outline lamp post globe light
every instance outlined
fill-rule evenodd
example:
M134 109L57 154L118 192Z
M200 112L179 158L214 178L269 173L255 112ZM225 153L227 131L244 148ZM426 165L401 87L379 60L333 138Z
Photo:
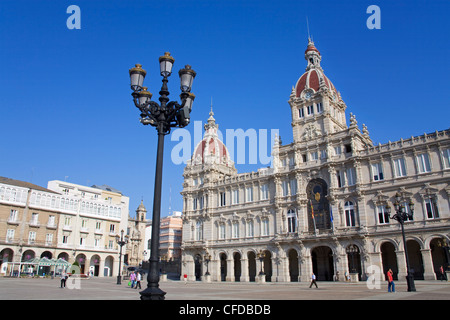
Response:
M150 125L156 128L158 136L157 154L155 180L152 225L153 223L151 242L151 253L149 261L149 270L147 280L148 284L146 289L140 292L142 300L163 300L166 293L159 288L159 244L160 222L161 196L162 174L164 143L164 136L170 133L171 128L176 127L182 128L188 125L190 121L190 114L195 95L190 92L196 73L189 65L179 71L181 95L180 93L181 105L176 101L169 101L169 93L167 85L168 81L168 77L172 74L172 68L175 60L168 51L164 55L159 58L160 68L160 73L163 78L160 92L159 103L151 100L152 95L144 85L144 80L146 72L139 63L129 70L133 100L136 107L140 110L141 114L140 122L144 125Z
M406 209L406 206L400 203L401 199L401 194L397 192L395 196L395 200L394 204L395 214L391 218L398 221L400 223L401 227L403 241L405 253L407 272L406 280L407 282L407 291L412 292L416 291L413 275L410 268L409 260L405 235L404 226L404 222L408 220L413 218L414 208L414 203L411 198L408 204L409 210ZM390 216L391 208L387 203L386 207L386 211Z
M124 230L121 230L121 234L120 238L119 235L116 235L116 243L120 246L119 263L119 269L117 279L117 284L120 285L121 283L121 277L122 269L121 265L122 257L122 247L127 244L129 239L128 235L125 235L125 240L124 237Z

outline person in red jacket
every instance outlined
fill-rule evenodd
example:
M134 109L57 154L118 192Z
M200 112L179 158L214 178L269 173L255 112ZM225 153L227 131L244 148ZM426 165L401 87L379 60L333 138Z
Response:
M391 269L390 268L387 272L388 288L388 292L395 292L395 286L393 278L393 273Z

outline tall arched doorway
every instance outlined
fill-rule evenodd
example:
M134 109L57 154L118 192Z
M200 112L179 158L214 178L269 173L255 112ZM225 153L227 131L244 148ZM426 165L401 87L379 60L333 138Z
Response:
M0 265L4 262L9 262L13 261L13 257L14 253L12 249L8 248L6 248L0 251Z
M394 245L390 242L386 242L381 245L381 253L383 268L383 273L386 279L386 274L389 269L391 269L393 273L393 276L394 280L398 280L398 267L396 254Z
M8 262L12 262L13 260L14 254L13 250L9 248L6 248L0 251L0 274L5 275L7 274L8 270L7 271Z
M441 238L436 238L430 241L430 246L431 252L433 265L433 269L436 275L436 279L441 280L442 277L439 270L441 265L445 271L449 263L449 259L450 255L448 243Z
M226 281L227 269L227 257L225 253L221 253L220 256L220 280L222 281Z
M78 265L80 274L85 274L86 256L83 254L78 254L75 259L75 261L73 265Z
M334 267L332 250L326 246L320 246L313 249L311 254L313 267L313 271L318 281L332 281L334 274Z
M315 229L320 230L331 229L331 223L330 208L329 203L327 198L328 192L328 187L326 182L322 179L313 179L307 184L306 190L308 201L307 207L308 209L308 227L310 232L314 232Z
M202 277L202 257L200 254L196 254L194 258L195 270L195 279L198 281L200 281Z
M68 262L69 260L69 254L65 252L60 252L62 253L58 254L57 259L62 259Z
M348 269L349 273L358 274L358 279L361 280L362 271L361 270L361 261L360 250L358 246L353 244L352 244L348 246L347 245L346 251L347 255Z
M90 264L89 271L90 275L95 276L99 276L100 270L100 257L97 255L93 255L90 260Z
M414 279L419 280L424 280L424 272L423 259L422 257L420 245L414 240L407 240L407 245L408 255L411 273L413 274Z
M40 275L41 276L50 274L51 270L51 266L49 265L39 265L38 270L38 275ZM44 251L40 256L41 260L43 258L50 259L48 260L52 259L53 255L50 251Z
M40 256L40 258L44 258L44 257L48 259L52 259L53 256L51 252L49 251L44 251Z
M24 262L29 260L35 258L35 252L32 250L26 250L22 255L21 261Z
M114 259L112 256L108 256L105 260L105 264L103 272L104 277L113 276L114 272L113 266L114 264Z
M240 281L241 273L241 257L240 253L236 252L233 254L234 262L234 280L235 282L239 282Z
M295 249L291 249L288 254L289 264L289 269L290 281L293 282L298 282L299 272L298 258L298 254L296 250Z
M252 282L256 281L257 268L256 263L256 256L255 252L251 251L247 254L248 259L248 263L249 281Z
M264 267L263 271L265 274L266 278L266 282L271 282L272 274L272 256L270 251L267 250L263 252L265 254L263 262Z

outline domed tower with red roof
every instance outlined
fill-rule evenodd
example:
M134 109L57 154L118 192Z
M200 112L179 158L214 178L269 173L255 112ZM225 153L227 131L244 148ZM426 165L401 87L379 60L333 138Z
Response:
M195 147L191 160L188 161L183 173L184 181L182 194L185 199L185 203L184 207L185 217L189 215L185 207L189 207L188 203L192 204L193 201L198 202L198 206L207 210L209 198L201 192L199 194L199 188L213 186L217 181L229 176L237 175L237 171L231 158L228 149L219 137L218 127L213 116L214 114L211 107L208 120L204 126L205 132L202 140Z
M187 168L193 168L200 169L205 172L212 170L226 174L231 174L235 172L234 162L230 158L228 150L224 143L219 139L218 124L215 123L214 114L211 107L208 120L204 127L205 131L203 139L199 142L195 148L191 160L187 163Z
M292 121L294 141L299 142L347 129L345 113L346 106L336 88L330 80L325 74L320 64L322 59L320 52L315 46L313 41L309 39L307 47L305 51L305 58L307 62L307 66L305 71L298 80L290 95L289 103L291 107L292 115Z

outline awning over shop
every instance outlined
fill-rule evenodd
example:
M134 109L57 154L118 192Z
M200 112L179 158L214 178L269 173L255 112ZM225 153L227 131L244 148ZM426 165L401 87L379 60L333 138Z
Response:
M56 260L55 261L55 265L58 266L70 266L71 264L65 260L61 258L60 258Z
M44 258L35 258L25 261L20 264L24 265L28 265L27 264L31 265L32 264L42 266L70 266L71 264L63 259L62 258L56 259L49 259L46 257L42 257Z
M41 258L38 264L40 266L50 266L55 265L55 261L52 260L45 257L44 257L42 258Z

